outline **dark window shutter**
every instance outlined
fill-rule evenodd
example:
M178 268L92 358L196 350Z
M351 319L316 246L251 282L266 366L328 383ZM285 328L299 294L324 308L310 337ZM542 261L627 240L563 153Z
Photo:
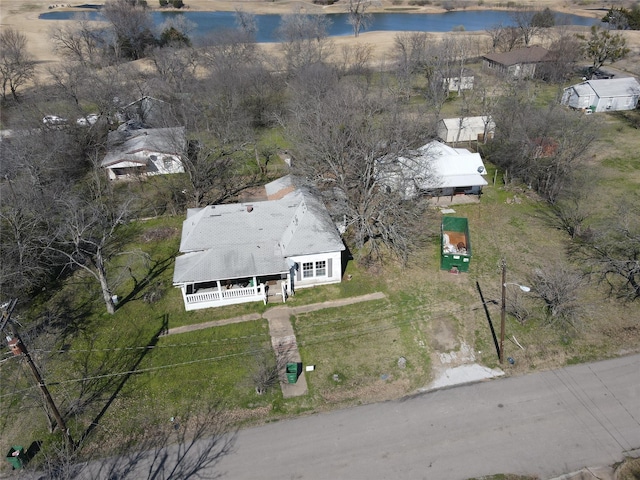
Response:
M296 277L297 281L301 281L301 272L302 268L300 263L296 263Z
M329 258L327 264L327 273L328 277L332 277L332 258Z

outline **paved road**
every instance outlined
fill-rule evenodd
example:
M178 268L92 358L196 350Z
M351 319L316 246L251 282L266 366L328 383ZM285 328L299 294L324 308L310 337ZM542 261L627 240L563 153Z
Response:
M519 377L513 377L423 394L402 400L371 405L284 421L241 431L238 436L234 453L224 458L216 469L224 478L235 479L440 479L453 480L503 472L538 475L542 478L550 478L588 466L608 465L621 460L623 453L640 449L640 355L616 359Z

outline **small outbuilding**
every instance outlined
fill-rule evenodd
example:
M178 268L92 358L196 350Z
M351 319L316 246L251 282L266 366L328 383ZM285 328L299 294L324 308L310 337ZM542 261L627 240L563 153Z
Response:
M438 126L438 135L440 139L446 143L450 143L476 141L483 142L494 137L495 129L495 123L490 116L474 116L472 117L463 117L440 119Z
M442 78L443 86L447 91L452 92L457 92L459 93L463 90L473 90L474 82L474 72L464 67L458 74L453 74L449 76L443 76Z
M588 80L578 84L565 88L560 102L564 105L577 110L589 111L589 113L612 111L631 110L637 108L640 96L640 84L637 79L630 77L625 78L619 78Z

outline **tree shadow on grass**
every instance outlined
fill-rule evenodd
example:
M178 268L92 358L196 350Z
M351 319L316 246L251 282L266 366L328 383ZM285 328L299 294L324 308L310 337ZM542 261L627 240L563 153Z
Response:
M152 266L151 266L142 280L138 280L133 274L131 274L134 284L133 288L126 296L119 300L117 308L120 308L128 302L141 298L144 290L151 285L153 281L166 271L173 263L175 256L178 252L176 251L163 260L154 262Z
M149 351L156 346L160 337L168 328L168 313L162 316L162 325L153 335L145 347L137 357L132 364L127 367L128 369L114 385L107 385L114 387L110 396L101 410L94 418L88 427L78 440L78 444L82 444L98 425L101 420L117 397L131 376L135 374L137 369Z

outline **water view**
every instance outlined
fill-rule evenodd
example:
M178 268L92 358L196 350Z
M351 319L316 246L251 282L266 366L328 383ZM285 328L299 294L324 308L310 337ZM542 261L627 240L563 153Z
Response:
M484 30L500 24L507 26L514 23L507 11L483 10L485 11L459 11L435 14L381 13L374 13L371 25L364 31L402 31L445 32L455 30L475 31ZM155 23L159 25L173 17L182 16L197 26L191 34L193 38L201 37L217 30L235 27L235 12L163 12L153 11L152 15ZM280 15L270 14L256 15L258 29L257 42L277 42L276 31L281 19ZM352 26L347 23L348 16L346 13L326 15L332 20L329 29L329 36L344 36L353 34ZM584 26L598 24L600 20L574 15L556 13L557 23ZM79 12L70 11L42 13L38 18L48 20L72 20ZM98 10L82 12L92 20L103 20Z

